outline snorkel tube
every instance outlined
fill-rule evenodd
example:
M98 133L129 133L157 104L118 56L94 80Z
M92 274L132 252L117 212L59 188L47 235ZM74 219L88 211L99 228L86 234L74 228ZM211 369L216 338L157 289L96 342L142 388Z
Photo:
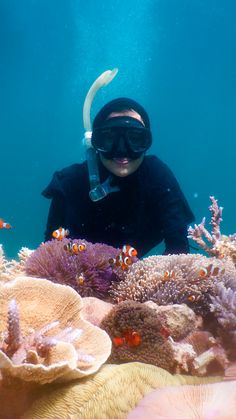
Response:
M84 102L83 111L83 123L85 132L83 141L85 148L89 175L90 189L89 195L90 199L94 202L98 201L102 199L110 193L120 189L117 187L113 187L109 184L111 179L110 177L104 182L100 185L100 179L97 161L97 152L93 147L91 143L92 132L90 112L92 103L95 96L98 90L102 87L107 85L111 82L118 72L118 68L114 68L116 69L106 71L101 74L94 82L90 88L87 94Z

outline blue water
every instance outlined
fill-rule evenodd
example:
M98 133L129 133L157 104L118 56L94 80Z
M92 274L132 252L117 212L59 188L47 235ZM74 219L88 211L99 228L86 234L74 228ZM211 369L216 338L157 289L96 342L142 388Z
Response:
M92 111L93 116L105 102L119 96L128 96L140 102L148 111L151 119L154 141L151 152L155 153L171 167L179 181L199 223L204 215L208 215L209 195L214 195L224 207L222 229L225 234L234 233L236 229L235 169L236 135L235 113L236 109L236 0L131 0L127 1L107 0L101 2L72 0L0 0L0 109L1 155L0 174L1 184L0 217L13 225L12 231L0 230L0 240L8 256L13 258L22 245L33 248L39 245L43 238L49 203L40 193L50 180L53 172L75 162L80 162L84 159L81 141L83 133L82 114L83 101L92 82L105 70L119 67L119 73L111 84L98 93Z

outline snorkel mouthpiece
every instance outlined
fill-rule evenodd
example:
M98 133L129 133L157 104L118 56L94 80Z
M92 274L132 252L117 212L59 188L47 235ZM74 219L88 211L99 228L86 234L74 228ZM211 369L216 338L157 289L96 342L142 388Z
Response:
M105 86L111 82L118 72L118 68L114 68L116 69L106 71L99 76L92 85L89 90L86 96L83 108L83 120L85 132L84 135L83 143L86 149L86 157L88 168L89 175L90 189L89 195L91 200L94 202L98 201L102 199L110 193L118 191L120 189L117 187L112 187L110 184L110 177L102 184L100 184L100 179L97 161L97 152L93 147L91 143L92 132L91 127L91 123L90 112L92 103L95 96L97 92L101 87Z
M112 178L110 175L102 184L99 184L92 189L90 190L89 195L90 199L94 202L98 201L102 199L108 195L110 193L119 191L119 187L117 186L111 186L111 182Z

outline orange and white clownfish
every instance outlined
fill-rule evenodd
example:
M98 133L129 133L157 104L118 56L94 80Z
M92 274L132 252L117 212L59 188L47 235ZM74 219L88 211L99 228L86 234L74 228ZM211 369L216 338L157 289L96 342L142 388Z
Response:
M53 231L52 236L54 238L57 240L61 241L61 240L69 235L69 230L62 227L57 228L59 229Z
M132 265L133 262L131 257L127 256L126 256L122 253L115 258L111 258L110 257L109 262L112 266L119 267L123 270L129 269L127 268L131 265Z
M4 222L4 220L2 219L0 219L0 229L6 228L4 229L10 229L11 227L12 226L8 223Z
M79 244L77 243L71 243L71 242L64 245L64 249L74 255L78 255L80 251L81 252L82 252L86 250L86 244L84 243Z
M82 243L78 244L78 251L81 252L85 251L87 246L86 245L85 243Z
M128 268L131 264L132 266L133 261L133 257L137 256L137 250L131 246L129 245L124 245L119 255L115 258L111 258L110 257L109 262L112 266L119 267L123 270L129 269Z
M163 274L163 280L175 279L175 271L173 270L165 270Z
M215 266L211 263L206 267L202 267L199 269L198 276L200 278L209 278L211 276L217 276L219 274L224 274L225 270L224 268L222 269L221 270L219 266Z
M122 249L122 253L126 256L133 257L137 256L137 250L133 247L129 245L124 245Z

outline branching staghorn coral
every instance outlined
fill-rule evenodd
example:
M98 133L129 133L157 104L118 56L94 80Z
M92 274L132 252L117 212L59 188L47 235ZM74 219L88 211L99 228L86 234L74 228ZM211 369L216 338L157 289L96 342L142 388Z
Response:
M188 232L189 233L188 237L195 241L200 247L210 255L219 258L230 257L234 264L236 265L236 233L228 236L221 234L220 228L220 224L222 220L222 215L223 207L219 207L216 199L212 196L209 197L212 203L209 208L211 213L211 219L210 224L212 227L211 233L206 229L205 224L205 216L202 220L200 224L195 224L194 227L189 227Z
M151 300L157 303L158 305L181 304L185 303L197 313L203 316L209 312L210 295L215 295L215 284L221 281L224 283L228 282L230 277L236 285L236 271L232 262L228 260L223 261L215 258L211 258L198 254L189 255L184 254L180 255L159 256L151 256L133 264L125 275L125 280L118 283L113 283L110 292L115 302L130 300L143 302Z
M104 244L94 244L80 240L70 240L65 238L61 241L53 240L41 244L28 259L26 263L26 274L29 275L48 279L57 283L69 285L75 289L82 297L92 296L102 298L106 298L112 281L115 281L119 279L117 275L113 270L109 263L109 259L117 256L120 250ZM70 243L85 244L85 250L76 254L72 254L64 249Z

